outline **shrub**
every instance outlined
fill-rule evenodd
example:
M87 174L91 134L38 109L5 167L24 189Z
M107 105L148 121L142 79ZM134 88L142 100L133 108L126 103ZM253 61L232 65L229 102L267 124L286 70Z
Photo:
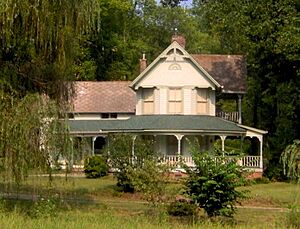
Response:
M114 134L109 136L109 145L106 149L106 152L110 160L110 165L115 171L115 175L117 179L117 185L121 191L128 192L134 192L134 187L131 174L130 173L131 171L143 166L144 160L154 157L154 152L153 141L144 139L140 136L135 137L132 135L118 134ZM133 147L134 149L134 156L133 153ZM134 141L134 146L132 145Z
M169 168L165 165L159 164L154 160L148 160L143 161L145 162L138 168L132 169L128 173L132 182L134 189L143 193L143 196L146 200L154 205L160 204L165 202L167 198L166 190L168 179L168 174Z
M197 206L194 204L190 203L187 201L183 199L181 200L172 202L168 205L167 210L168 214L174 216L192 216L196 215L197 211Z
M84 171L87 178L99 178L107 175L108 173L108 167L106 161L100 156L92 156L94 157L89 157L85 159L84 166Z
M225 157L216 157L207 153L201 153L195 152L193 155L193 159L197 168L188 171L189 175L186 182L187 193L190 197L199 207L203 208L209 217L221 215L223 216L232 217L235 212L235 206L239 199L245 197L245 191L239 191L235 188L242 185L245 183L245 178L241 167L237 165L236 160L232 159L229 160Z
M60 201L58 198L54 197L49 197L51 198L42 198L37 201L34 205L33 208L30 213L31 217L38 218L42 217L46 218L49 217L53 217L57 216L58 211L60 206Z

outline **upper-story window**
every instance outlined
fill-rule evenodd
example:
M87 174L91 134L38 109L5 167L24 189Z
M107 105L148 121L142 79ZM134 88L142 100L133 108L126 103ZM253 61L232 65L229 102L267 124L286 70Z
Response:
M182 92L181 88L171 88L169 89L168 104L168 113L171 114L178 114L182 113Z
M149 88L145 89L144 88L142 92L143 104L143 113L146 114L153 114L154 112L154 89L152 88L147 89Z
M208 100L207 91L208 93L207 89L197 89L197 113L200 114L207 114L208 112Z

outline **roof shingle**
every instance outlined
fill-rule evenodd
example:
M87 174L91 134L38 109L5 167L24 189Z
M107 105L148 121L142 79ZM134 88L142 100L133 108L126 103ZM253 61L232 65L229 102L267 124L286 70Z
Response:
M245 57L241 55L220 55L198 54L191 54L194 60L196 60L198 64L204 68L216 81L223 86L222 92L226 93L246 93L246 74L247 74Z
M129 86L131 82L129 81L104 81L100 82L84 81L75 82L75 95L73 101L73 112L78 113L135 113L135 108L136 100L135 93Z

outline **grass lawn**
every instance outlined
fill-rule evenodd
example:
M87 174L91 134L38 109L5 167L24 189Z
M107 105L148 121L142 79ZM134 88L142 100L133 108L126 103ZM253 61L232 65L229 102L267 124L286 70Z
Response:
M114 228L268 228L272 227L281 228L285 228L285 221L286 209L275 209L278 208L285 208L293 203L299 190L298 186L288 183L280 183L260 184L244 187L242 188L250 190L250 199L243 201L243 208L238 208L234 222L227 222L224 224L219 221L213 222L208 221L204 213L200 213L199 219L183 218L176 218L170 217L163 213L153 209L143 200L139 194L127 194L118 192L115 185L117 181L111 176L98 179L87 179L83 177L73 178L55 177L50 185L47 177L31 177L22 185L17 189L16 185L9 187L2 182L0 185L1 194L10 189L11 194L18 191L20 197L27 196L29 200L13 201L9 200L1 202L0 211L0 222L1 228ZM29 198L34 195L63 197L63 207L56 207L46 202L38 208ZM179 191L181 187L180 184L173 183L168 187L169 191L175 193ZM40 210L45 217L32 217L29 212L36 211ZM54 211L55 216L51 215Z

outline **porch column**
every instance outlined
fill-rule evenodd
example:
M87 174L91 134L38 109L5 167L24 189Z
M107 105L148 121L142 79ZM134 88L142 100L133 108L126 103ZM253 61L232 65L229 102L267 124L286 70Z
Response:
M221 137L220 135L222 147L222 152L224 155L225 147L225 140L227 136L223 135Z
M178 153L177 151L178 155L181 155L181 141L184 136L185 135L178 134L174 136L177 138L178 142L178 151L177 149Z
M95 137L92 137L92 156L96 155L95 154L95 149L94 149L96 138L97 140L97 136L93 136Z
M133 135L132 138L132 156L131 161L133 165L135 160L135 158L134 160L135 154L135 141L137 136L135 135Z
M238 119L238 123L241 124L242 124L242 95L240 94L238 94L238 115L239 115Z
M261 136L259 136L257 137L260 143L260 165L259 165L261 170L262 168L263 170L263 137Z

